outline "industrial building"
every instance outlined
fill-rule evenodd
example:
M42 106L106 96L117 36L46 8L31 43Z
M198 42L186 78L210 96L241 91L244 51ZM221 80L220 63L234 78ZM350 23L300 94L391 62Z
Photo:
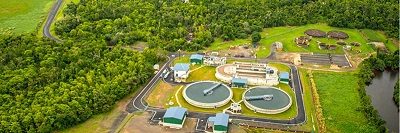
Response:
M248 83L247 79L237 78L232 78L231 85L233 87L243 88L247 87L247 81Z
M186 82L187 77L188 79L189 74L190 64L184 63L178 63L173 67L174 75L174 81L177 82Z
M274 86L279 84L279 80L278 71L276 68L268 66L267 64L253 63L240 62L236 62L233 64L228 64L222 65L216 68L216 72L215 77L224 82L233 84L232 80L233 81L236 81L236 79L244 79L248 80L246 85L259 85L270 86Z
M289 84L290 78L289 73L287 72L280 72L279 77L279 81L282 83Z
M187 109L186 108L178 107L172 107L167 109L162 119L162 125L168 127L173 128L180 129L182 128L186 118L187 113Z
M203 62L203 57L205 56L198 54L192 54L190 57L190 63L193 64L202 64Z
M221 113L217 113L215 117L209 117L207 121L207 129L213 128L212 129L213 133L224 133L228 132L229 116L228 114Z

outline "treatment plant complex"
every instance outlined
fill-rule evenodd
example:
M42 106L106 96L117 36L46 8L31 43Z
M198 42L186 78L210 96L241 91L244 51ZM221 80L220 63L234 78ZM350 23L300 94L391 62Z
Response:
M204 132L227 132L230 120L238 117L249 118L260 118L265 121L264 119L274 115L284 113L288 111L293 112L296 108L291 108L293 104L297 104L296 98L293 98L294 91L291 87L291 79L292 75L285 69L281 70L273 64L265 63L241 62L235 61L227 64L227 57L220 57L216 55L208 55L194 54L186 61L182 61L171 64L169 68L172 72L165 72L161 75L163 82L175 86L180 86L173 94L169 101L166 104L168 109L161 119L160 124L167 127L180 129L184 123L186 116L199 115L202 113L216 113L215 117L207 116ZM197 71L208 73L203 75Z

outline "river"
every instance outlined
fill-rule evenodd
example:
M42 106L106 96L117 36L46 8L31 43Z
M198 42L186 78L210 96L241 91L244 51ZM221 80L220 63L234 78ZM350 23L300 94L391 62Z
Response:
M372 104L379 113L382 119L386 121L385 127L386 126L389 130L389 132L398 133L399 133L399 115L398 108L395 104L392 98L393 98L394 87L398 79L399 73L394 71L387 71L376 73L375 77L372 81L370 85L366 87L366 93L370 96L372 103Z

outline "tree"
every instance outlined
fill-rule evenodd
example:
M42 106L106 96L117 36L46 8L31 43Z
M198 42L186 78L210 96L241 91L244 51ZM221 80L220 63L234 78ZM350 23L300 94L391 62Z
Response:
M253 47L254 46L258 45L257 44L261 39L261 34L258 32L253 32L251 36L252 38Z

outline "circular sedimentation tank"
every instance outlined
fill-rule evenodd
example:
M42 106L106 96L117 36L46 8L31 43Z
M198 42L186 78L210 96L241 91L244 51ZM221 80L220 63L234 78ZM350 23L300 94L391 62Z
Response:
M190 104L197 107L206 108L213 108L220 107L226 104L231 100L233 96L233 92L232 91L229 87L224 84L218 82L210 81L203 81L201 82L197 82L187 85L184 89L182 93L183 96L186 101Z
M256 112L268 114L276 114L281 113L289 109L292 103L291 97L285 92L283 90L273 87L268 87L260 86L258 87L254 87L249 89L243 93L243 101L248 108Z

